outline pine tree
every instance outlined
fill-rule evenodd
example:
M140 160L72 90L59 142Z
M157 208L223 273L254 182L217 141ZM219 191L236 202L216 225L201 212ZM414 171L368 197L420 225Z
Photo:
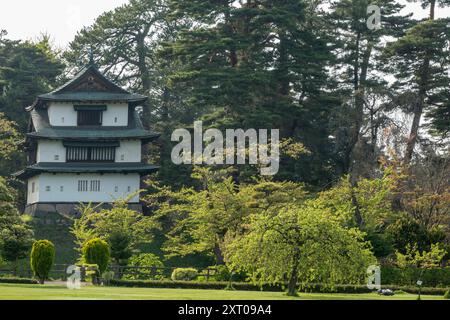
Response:
M450 84L450 79L448 75L448 69L450 64L448 44L450 37L450 31L447 25L449 21L442 19L435 19L436 6L450 6L450 0L426 0L422 1L422 7L429 8L429 15L427 19L419 22L414 26L402 37L388 46L386 56L394 67L392 71L397 79L395 86L402 94L412 96L408 111L412 113L413 117L404 157L404 163L409 164L413 158L415 148L419 138L419 131L423 115L426 114L430 117L431 125L439 131L444 132L448 131L445 125L449 123L449 101L448 88Z
M0 89L3 93L0 97L0 112L3 112L9 120L16 122L21 132L25 132L28 124L28 114L24 112L24 108L30 105L34 100L36 96L50 91L55 85L58 77L61 73L64 67L58 59L55 52L52 50L49 37L45 35L37 43L7 40L5 31L0 38Z
M278 177L284 179L306 180L315 184L329 180L332 173L331 167L314 164L333 161L330 157L331 143L328 138L328 116L335 103L326 90L331 87L326 69L333 57L327 45L327 36L323 31L322 13L308 1L241 1L239 5L232 1L171 1L171 7L175 17L194 21L195 28L184 31L178 40L167 46L166 55L178 58L186 68L170 76L174 82L184 84L189 90L189 104L203 107L207 125L218 128L279 128L282 138L290 138L310 148L310 155L300 160L283 157L282 162L283 167Z

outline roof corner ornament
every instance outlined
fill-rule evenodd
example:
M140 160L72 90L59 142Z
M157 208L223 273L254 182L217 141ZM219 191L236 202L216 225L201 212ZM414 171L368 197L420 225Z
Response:
M96 65L94 59L94 51L92 45L91 45L88 51L89 57L89 64L87 65L91 66L95 66Z

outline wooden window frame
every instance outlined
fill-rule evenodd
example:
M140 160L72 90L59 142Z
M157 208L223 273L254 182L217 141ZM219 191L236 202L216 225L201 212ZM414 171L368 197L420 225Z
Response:
M89 146L84 147L66 147L66 162L79 162L102 163L114 163L116 159L116 147L106 146L108 147L97 146L99 147ZM85 159L79 159L81 156L78 157L78 159L72 159L74 158L73 153L78 153L85 153ZM105 159L98 160L97 158L102 156L98 155L101 154ZM81 149L85 149L82 152Z

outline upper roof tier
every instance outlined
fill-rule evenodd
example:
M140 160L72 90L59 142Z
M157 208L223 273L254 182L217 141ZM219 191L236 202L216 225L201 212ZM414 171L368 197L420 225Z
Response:
M140 103L147 101L147 97L139 94L131 93L120 87L107 78L99 71L94 63L90 63L77 74L74 78L50 93L39 95L33 104L26 109L30 111L40 106L45 105L45 102L103 102L117 102Z
M140 119L138 112L134 110L129 110L129 121L127 126L116 127L100 126L79 127L65 126L50 126L47 110L37 109L31 111L31 119L32 129L27 133L27 137L32 138L37 138L72 140L82 139L85 140L111 140L124 138L135 139L141 139L145 141L150 141L158 138L160 134L145 129Z
M131 93L118 86L104 76L91 60L89 65L84 68L70 81L53 91L39 96L33 104L27 108L31 115L31 120L27 136L28 138L74 140L80 139L85 140L140 139L150 141L157 138L159 134L145 129L135 107L146 101L147 97L139 94ZM107 106L117 105L128 106L123 112L115 114L116 119L122 117L121 125L114 125L110 123L98 125L77 126L77 121L71 113L58 114L58 118L67 120L64 125L59 122L51 123L49 113L55 104L57 109L66 103L73 104L75 109L85 106L90 109L103 103L106 111Z

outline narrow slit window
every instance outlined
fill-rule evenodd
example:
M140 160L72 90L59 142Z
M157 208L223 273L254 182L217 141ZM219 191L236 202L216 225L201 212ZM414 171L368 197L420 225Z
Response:
M78 183L78 191L80 192L84 192L88 191L88 181L86 180L79 180Z
M90 183L90 191L95 192L99 192L100 190L100 180L91 180Z

